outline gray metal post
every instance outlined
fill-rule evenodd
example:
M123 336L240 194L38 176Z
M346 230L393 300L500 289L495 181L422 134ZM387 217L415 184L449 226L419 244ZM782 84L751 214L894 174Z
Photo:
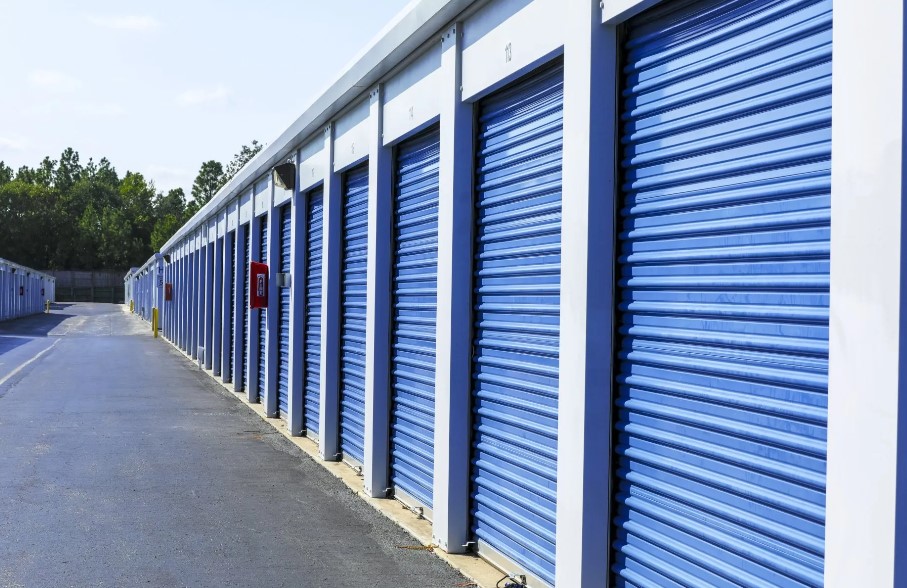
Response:
M383 89L379 86L370 93L369 181L367 276L365 398L364 460L363 467L364 491L371 497L384 497L389 484L390 372L390 347L391 277L393 228L392 157L391 149L383 146Z
M223 318L222 314L223 306L223 258L224 238L216 238L214 244L214 260L212 294L212 338L210 352L214 376L220 376L222 372Z
M268 248L265 262L269 267L268 282L268 308L266 320L268 329L266 341L266 374L265 391L266 397L264 402L267 416L272 417L279 417L277 382L277 373L279 362L279 347L278 343L280 314L279 306L280 294L277 284L277 274L280 269L281 221L279 209L273 206L275 188L272 180L270 186L271 194L269 200L272 205L269 211L268 234Z
M584 0L570 0L566 3L567 29L565 50L562 242L561 292L557 478L556 585L583 588L599 587L609 571L610 524L610 493L612 348L614 302L615 180L617 101L617 36L615 27L602 25L599 6Z
M334 170L333 133L334 129L332 124L325 131L325 153L327 157L324 186L322 292L322 325L320 383L319 447L322 459L334 461L339 458L339 381L341 260L342 256L342 215L341 178Z
M441 548L452 553L464 552L469 535L470 396L471 392L470 362L472 309L473 139L473 108L461 100L462 59L462 25L458 23L442 34L442 74L440 129L437 313L437 343L436 366L434 498L433 503L433 538Z

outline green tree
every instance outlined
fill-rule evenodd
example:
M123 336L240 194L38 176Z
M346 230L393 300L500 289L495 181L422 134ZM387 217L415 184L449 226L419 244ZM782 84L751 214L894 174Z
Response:
M67 148L61 155L59 163L54 172L53 179L54 188L64 193L71 189L74 183L79 180L83 172L83 169L79 162L79 154L71 148Z
M6 165L4 161L0 160L0 185L2 185L11 182L15 176L13 169L7 165Z
M181 188L169 190L166 195L159 193L154 203L155 215L155 224L151 236L151 250L157 252L186 220L186 209L185 194Z
M239 153L235 154L232 159L228 164L224 173L221 179L221 187L226 184L250 161L265 147L256 140L253 140L249 146L243 145Z
M222 164L214 160L210 160L202 164L199 172L193 183L192 190L193 201L197 203L199 208L208 202L220 188L222 185L221 180L223 176L224 172Z
M158 219L151 234L151 249L154 251L160 251L161 247L167 242L184 223L183 219L170 214L166 214L163 218Z
M47 236L55 234L54 219L52 212L54 205L54 193L49 187L36 184L29 184L19 179L0 185L0 218L4 219L4 230L0 232L0 249L4 256L24 265L39 268L45 267L45 261L52 242Z

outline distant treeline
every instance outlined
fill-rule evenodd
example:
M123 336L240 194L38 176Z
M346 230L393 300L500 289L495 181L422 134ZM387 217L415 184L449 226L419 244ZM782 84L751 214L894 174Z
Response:
M37 269L54 270L124 270L142 264L170 238L177 229L205 203L263 147L256 140L249 146L244 146L228 165L225 173L222 164L213 160L203 163L192 187L192 199L188 201L182 188L172 189L165 194L156 190L154 182L140 173L128 172L121 177L107 158L81 163L79 153L70 148L66 149L57 161L47 157L35 168L24 166L15 171L0 160L0 257Z

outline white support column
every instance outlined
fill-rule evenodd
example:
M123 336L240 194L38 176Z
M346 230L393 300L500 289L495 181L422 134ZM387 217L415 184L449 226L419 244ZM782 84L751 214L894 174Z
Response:
M290 272L291 276L290 295L290 332L289 351L290 359L288 384L289 388L288 406L289 416L288 420L290 435L301 436L304 417L303 388L305 384L304 370L305 356L304 344L305 322L306 287L305 267L307 234L306 211L306 196L296 190L292 198L291 227L291 261ZM298 170L300 160L297 156L297 186L299 186Z
M215 246L211 243L207 243L204 247L205 253L205 261L203 277L204 281L204 323L203 327L205 352L204 361L204 368L210 371L213 367L213 349L214 338L213 333L214 315L214 272Z
M240 384L242 380L243 360L243 342L241 338L248 340L248 334L243 332L243 324L247 310L244 301L246 251L244 247L247 229L245 224L238 224L234 234L233 246L236 259L233 285L234 289L234 330L235 336L233 344L233 392L241 392ZM242 384L248 386L247 381Z
M461 100L462 54L462 24L458 23L442 34L440 136L437 295L437 333L434 459L433 539L443 549L452 553L464 553L470 532L469 518L471 430L471 373L473 186L473 108Z
M333 128L332 124L325 131L325 152L327 157L324 182L322 292L322 322L320 381L319 449L323 459L333 461L339 459L339 374L341 281L342 247L342 215L341 176L334 171Z
M903 468L907 457L907 425L905 379L905 338L904 239L904 2L853 3L846 0L834 0L834 56L832 70L832 126L831 253L825 583L828 588L907 585L903 567L907 562L904 521L907 498Z
M194 290L195 294L193 304L193 335L194 339L193 346L193 352L198 360L197 348L204 345L203 316L204 285L203 276L205 256L205 251L200 245L195 254L194 280L195 280Z
M157 262L159 266L160 275L158 284L157 295L159 302L159 326L162 337L167 338L169 315L169 304L165 299L165 289L169 274L168 270L170 265L166 263L163 258L159 258ZM42 280L42 287L45 285Z
M617 96L617 40L616 27L602 25L599 6L587 0L567 0L565 10L567 21L564 56L564 119L561 294L558 429L558 483L556 545L556 585L583 588L600 587L609 574L610 453L613 354L615 201Z
M363 472L365 493L372 497L386 497L389 485L390 373L390 358L391 336L390 330L392 242L393 238L392 149L383 145L383 88L379 86L370 93L369 181L368 220L365 397L364 457Z
M214 244L213 300L212 335L212 342L210 354L212 359L213 376L220 376L222 372L223 318L223 256L224 238L216 238Z
M279 342L278 344L280 313L280 290L277 286L277 274L280 269L281 227L280 209L271 206L268 216L268 246L266 262L269 268L268 281L268 306L266 319L268 331L266 341L266 375L264 404L267 416L274 418L279 417L278 394L277 386L279 357ZM273 182L271 182L271 196L268 201L273 203Z
M195 307L197 275L196 267L197 253L193 250L188 254L187 271L187 285L188 289L187 294L187 323L186 328L187 332L186 351L190 358L195 359L194 344L195 346Z
M179 247L171 253L173 266L171 277L173 286L173 294L174 316L172 341L179 350L182 345L181 324L182 326L182 290L183 286L182 275L182 260L180 247Z
M227 231L224 237L222 245L223 249L221 271L222 278L221 283L221 294L222 300L220 321L222 325L221 346L222 382L227 383L233 383L233 373L230 367L235 342L231 335L234 325L231 321L232 308L230 299L232 294L235 302L235 283L232 273L234 254L234 232ZM234 289L232 293L230 288Z
M258 389L258 363L260 350L258 345L259 337L259 313L266 311L262 309L254 309L250 313L247 337L248 361L248 376L246 384L247 400L252 403L265 401L259 398ZM261 218L254 215L249 223L250 259L257 260L260 256L261 228Z
M190 254L190 268L189 272L190 288L189 313L189 332L188 351L189 355L193 360L197 359L198 334L198 319L197 321L198 309L199 263L199 257L200 251L197 249Z
M188 270L188 266L189 258L184 244L180 272L180 346L183 351L188 351L188 304L190 289L191 288Z

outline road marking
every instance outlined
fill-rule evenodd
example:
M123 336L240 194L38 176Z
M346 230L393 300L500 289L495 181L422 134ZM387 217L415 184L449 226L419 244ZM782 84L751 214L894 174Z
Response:
M54 348L62 339L56 339L53 344L39 352L33 357L19 366L9 374L1 379L0 380L0 386L4 385L6 382L26 367Z

